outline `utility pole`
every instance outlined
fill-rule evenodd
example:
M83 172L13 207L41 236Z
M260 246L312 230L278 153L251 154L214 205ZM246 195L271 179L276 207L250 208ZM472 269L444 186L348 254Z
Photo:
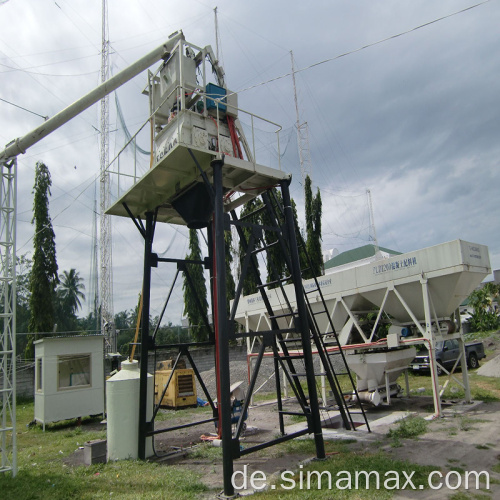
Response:
M290 51L292 70L292 76L296 114L296 118L297 140L299 152L299 156L301 171L302 186L305 186L305 180L308 175L312 179L312 163L310 153L308 127L308 123L306 122L300 123L300 117L295 76L294 60L292 51Z
M375 254L376 256L379 252L379 247L376 233L374 217L373 208L372 204L371 191L367 188L366 191L368 198L369 209L370 221L370 229L372 234L370 236L374 242L375 250Z
M106 353L116 352L116 338L114 330L114 320L112 298L112 260L111 245L112 237L110 216L104 213L110 202L110 176L107 170L109 162L109 98L107 93L101 100L100 119L101 130L100 153L100 287L101 331L105 334L106 344ZM102 0L102 38L101 61L101 84L109 78L109 45L107 0Z
M219 39L218 22L217 11L217 7L215 7L214 10L214 14L215 32L216 52L216 58L218 62L219 60Z

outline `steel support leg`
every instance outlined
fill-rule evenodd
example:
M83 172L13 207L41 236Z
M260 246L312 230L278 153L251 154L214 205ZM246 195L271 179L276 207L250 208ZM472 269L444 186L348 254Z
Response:
M461 361L462 378L464 389L465 395L464 393L466 403L471 403L471 395L468 370L466 352L465 347L465 343L462 334L457 339L459 344L461 356L460 363Z
M138 455L140 459L146 459L146 441L149 424L147 420L147 406L153 403L148 400L147 388L148 382L148 359L149 349L152 339L149 334L150 299L151 285L151 263L152 247L154 232L154 214L151 212L146 212L146 225L144 239L144 264L143 287L143 297L141 346L140 361L140 387L139 410L139 432Z
M224 219L222 173L223 160L216 159L211 162L215 194L214 209L214 246L213 250L214 268L214 290L213 295L216 302L214 322L218 360L217 366L218 388L217 402L219 411L219 421L221 428L223 472L224 495L230 497L234 495L234 487L232 483L233 467L233 448L231 414L230 387L229 358L229 352L228 348L229 340L228 315L226 300L225 246L224 235Z
M430 309L430 304L429 300L427 279L422 278L421 281L424 310L425 320L425 336L429 341L429 357L432 383L435 414L438 418L442 416L442 410L437 369L437 363L435 353L435 337L432 330L432 321Z

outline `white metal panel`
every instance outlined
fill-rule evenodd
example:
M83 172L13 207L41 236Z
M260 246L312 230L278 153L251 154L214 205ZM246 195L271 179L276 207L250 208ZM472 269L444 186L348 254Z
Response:
M487 246L458 240L449 242L356 267L328 274L317 279L326 302L328 311L334 312L334 326L339 332L349 315L341 303L334 306L341 298L351 312L367 310L382 306L387 290L395 288L415 317L422 321L425 317L422 295L422 280L427 280L433 309L438 318L449 317L491 271ZM256 316L266 313L260 294L254 294L240 299L235 320L243 324L245 314ZM411 322L411 316L394 291L390 291L383 309L401 323ZM273 308L285 303L280 291L276 289L268 292ZM294 306L295 298L292 285L287 285L285 289L290 301ZM314 288L314 280L304 281L304 288L308 290ZM315 301L318 297L310 293L309 300ZM317 319L325 323L324 319Z
M55 421L102 413L104 412L104 339L100 334L94 336L52 337L43 339L35 342L35 358L42 358L42 391L38 392L35 385L35 420L43 424ZM73 355L83 355L90 354L90 372L91 382L90 386L59 389L59 363L61 356Z

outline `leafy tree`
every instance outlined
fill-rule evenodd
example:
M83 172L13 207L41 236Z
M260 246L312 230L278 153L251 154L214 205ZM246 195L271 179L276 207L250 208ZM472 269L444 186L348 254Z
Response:
M306 226L306 247L310 262L310 266L308 270L304 272L304 278L306 279L321 275L323 271L323 262L321 244L321 228L322 206L321 195L319 189L314 197L312 193L311 180L308 175L305 180L305 204Z
M156 341L156 345L174 344L181 343L189 341L189 334L188 330L180 325L174 325L170 322L165 326L161 326L158 330ZM152 322L156 325L158 317Z
M35 172L33 212L32 224L35 226L33 263L29 286L31 296L29 301L30 311L29 331L34 334L29 336L25 352L26 359L32 359L34 355L33 342L36 338L36 333L52 331L55 317L54 306L54 298L56 287L58 283L55 237L49 212L49 201L51 181L50 173L46 165L41 162L37 162Z
M76 313L81 306L81 299L85 299L83 279L73 267L70 271L64 271L59 277L59 284L56 290L55 299L55 315L58 332L73 332L84 329L81 328L81 323L77 318Z
M28 332L28 326L30 318L30 310L29 305L30 297L29 284L32 265L32 261L27 257L27 253L15 258L17 263L16 270L16 332L19 334ZM25 350L27 343L27 339L26 335L16 335L16 352L21 353ZM3 304L0 304L0 307L3 312Z
M267 260L266 264L267 270L267 282L271 282L282 278L285 274L286 263L282 253L282 249L279 244L273 245L278 239L278 234L274 231L268 230L264 230L264 239L265 245L269 247L267 254ZM272 193L270 193L269 199L278 218L278 224L281 219L281 208L277 205L282 205L282 199L281 192L274 188L272 188ZM276 221L272 221L266 209L262 214L261 221L264 226L269 225L274 225ZM275 288L279 286L277 283L269 287L271 288Z
M257 280L254 272L252 266L250 266L245 277L242 290L243 295L249 295L257 292ZM254 212L262 207L262 201L258 198L254 198L243 205L240 214L240 219ZM245 248L240 240L239 249L240 268L244 261L247 250L250 251L254 250ZM245 222L256 224L261 224L261 218L259 214L255 214L245 219ZM252 232L251 228L245 227L241 228L247 242L248 244Z
M98 319L97 321L93 311L90 311L87 316L77 318L77 327L76 329L90 334L94 334L100 331Z
M193 284L194 290L189 286L186 275L184 278L183 288L184 292L184 314L186 314L189 322L192 336L197 341L203 341L208 340L209 335L203 319L208 309L207 294L203 265L197 264L187 264L187 268ZM187 260L197 260L201 261L202 259L198 236L196 229L189 229L189 253L186 257ZM196 298L197 296L203 310L200 310Z
M62 301L64 309L70 314L76 315L77 310L81 308L81 300L79 299L85 300L83 279L76 270L73 268L68 271L64 271L59 277L60 282L58 286L58 298Z
M129 311L125 310L115 314L115 318L114 320L116 329L123 330L127 329L131 327L131 314Z
M498 298L500 294L500 285L493 283L488 283L480 289L474 290L469 297L469 304L474 310L469 321L470 324L473 331L487 331L499 328L500 326L500 317L498 313Z

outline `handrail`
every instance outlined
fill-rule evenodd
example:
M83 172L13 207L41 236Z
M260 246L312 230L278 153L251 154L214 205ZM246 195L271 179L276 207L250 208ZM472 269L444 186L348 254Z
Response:
M121 171L119 165L117 170L111 169L111 166L116 162L127 147L136 139L138 135L151 120L153 120L158 112L162 107L172 96L175 92L177 95L177 105L179 109L179 99L184 91L189 90L193 95L197 94L205 99L209 100L216 105L217 119L219 122L219 109L222 105L230 108L250 117L250 121L252 140L252 153L253 158L248 158L253 164L257 164L256 155L256 144L255 119L276 127L273 131L276 135L277 157L279 170L281 170L281 156L279 135L283 127L279 124L268 119L239 107L223 102L226 97L218 98L207 95L205 91L188 89L181 85L177 85L162 100L160 104L156 106L154 110L109 163L105 171L107 173L122 177L134 178L135 183L138 177ZM173 126L180 127L180 120L173 120L165 127ZM193 111L185 109L180 109L177 113L176 119L181 113ZM153 140L154 149L152 153L156 159L157 144ZM217 131L218 144L220 144L220 130L218 126ZM119 198L120 194L118 191L117 195ZM173 122L176 121L174 126Z

